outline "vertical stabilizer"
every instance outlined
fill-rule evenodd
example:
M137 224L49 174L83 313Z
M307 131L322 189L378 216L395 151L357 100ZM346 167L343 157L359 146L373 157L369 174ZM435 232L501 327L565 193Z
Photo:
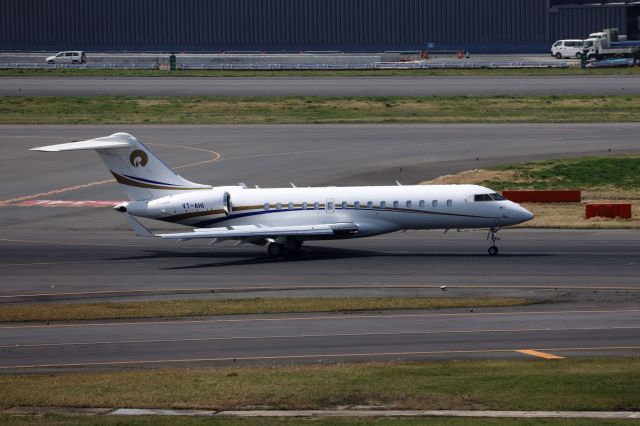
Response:
M109 136L83 141L35 148L31 150L50 152L81 150L95 150L117 181L122 186L130 200L148 200L186 191L210 189L211 186L194 183L187 180L176 174L163 162L157 157L139 140L127 133L116 133Z

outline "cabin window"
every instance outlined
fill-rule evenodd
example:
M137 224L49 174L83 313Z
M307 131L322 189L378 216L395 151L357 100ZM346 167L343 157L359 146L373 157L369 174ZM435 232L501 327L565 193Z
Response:
M288 205L288 209L291 210L294 208L294 204L293 202L289 202Z
M394 201L393 204L393 208L398 208L399 206L399 201Z
M306 210L308 205L307 202L303 202L302 205L302 209L305 210Z
M354 207L355 209L359 209L360 207L360 203L359 201L355 201L354 203Z
M412 201L406 201L406 206L407 208L411 208L412 206Z
M437 200L433 200L432 203L432 207L436 207L438 206L438 202Z
M276 207L277 210L281 210L282 208L282 203L278 203L277 202Z
M386 203L385 201L381 201L380 204L380 208L384 209L386 207Z
M452 205L452 200L447 200L446 205L447 203L447 207L451 207Z
M270 207L269 203L265 203L264 206L264 210L268 210L267 211L271 208Z
M313 207L316 210L320 209L319 208L319 202L314 202Z
M425 206L425 202L424 200L420 200L419 202L419 206L420 208L424 208Z
M341 208L343 209L347 209L348 205L349 204L345 201L344 200L341 204Z
M372 201L368 201L367 204L367 208L372 208L373 206L373 205ZM383 201L381 204L381 207L385 207L383 205Z

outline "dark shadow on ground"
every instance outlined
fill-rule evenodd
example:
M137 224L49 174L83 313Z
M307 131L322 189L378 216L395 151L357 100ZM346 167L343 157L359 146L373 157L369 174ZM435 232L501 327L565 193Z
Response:
M214 261L192 265L177 266L161 268L159 270L175 270L205 268L215 268L219 267L268 264L284 264L288 263L371 257L392 258L407 258L418 257L434 259L441 258L485 258L493 260L498 260L504 258L532 258L553 256L552 254L538 253L502 253L495 257L489 256L486 252L468 253L411 252L401 253L388 253L375 251L305 246L301 252L295 255L279 258L273 258L265 254L247 253L247 259L241 252L215 251L217 252L205 251L184 252L164 251L157 250L149 251L145 255L107 259L112 261L127 260L137 260L165 258L170 259L219 259L219 261Z

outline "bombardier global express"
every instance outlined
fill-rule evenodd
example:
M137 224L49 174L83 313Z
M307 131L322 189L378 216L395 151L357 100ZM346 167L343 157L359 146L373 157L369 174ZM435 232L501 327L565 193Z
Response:
M212 186L193 183L176 174L138 139L126 133L116 133L109 136L83 141L33 148L32 150L49 152L83 150L95 150L126 193L130 201L118 204L113 208L123 214L137 235L181 240L208 239L214 242L229 240L267 246L268 254L274 257L281 257L298 252L304 241L369 237L401 230L454 229L488 229L489 255L497 255L496 234L500 228L525 222L533 218L532 213L485 187L474 185L413 185L344 187L272 188L248 188L244 186ZM133 216L159 220L193 227L192 231L155 235Z

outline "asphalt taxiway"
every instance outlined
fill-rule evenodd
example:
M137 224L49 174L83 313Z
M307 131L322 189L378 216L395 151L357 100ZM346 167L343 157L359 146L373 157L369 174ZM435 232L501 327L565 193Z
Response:
M338 360L413 359L535 357L553 359L570 356L633 355L640 351L638 337L640 309L581 309L574 306L566 306L562 309L528 307L516 311L509 309L454 310L437 312L411 311L387 313L277 315L203 318L195 320L130 321L63 324L17 324L0 326L0 373L67 368L113 368L149 366L242 365L258 363L331 362Z
M103 322L92 324L4 324L0 330L3 371L46 366L99 366L189 364L242 361L249 362L354 359L394 359L511 356L529 356L514 350L543 349L559 356L633 355L639 354L640 230L501 230L500 256L488 257L484 232L406 232L359 240L309 243L299 257L274 263L260 247L223 245L209 247L198 241L181 243L134 237L121 217L108 206L124 197L94 153L45 154L28 151L31 147L91 138L124 130L142 138L164 160L190 180L218 185L242 182L264 186L344 185L391 184L396 180L409 184L447 173L494 164L555 157L632 152L637 149L638 123L579 125L425 125L255 126L0 126L2 160L0 198L0 303L58 300L129 300L188 297L261 297L349 295L516 296L554 303L498 310L416 312L414 316L373 313L353 315L320 314L192 321ZM155 230L170 230L170 226L147 222ZM81 203L106 202L92 207Z
M82 96L105 95L144 96L363 96L476 96L523 95L640 95L640 76L582 76L570 75L565 76L515 77L511 76L481 77L292 77L285 78L275 77L194 78L186 77L175 78L165 77L138 78L68 77L0 77L0 96Z

